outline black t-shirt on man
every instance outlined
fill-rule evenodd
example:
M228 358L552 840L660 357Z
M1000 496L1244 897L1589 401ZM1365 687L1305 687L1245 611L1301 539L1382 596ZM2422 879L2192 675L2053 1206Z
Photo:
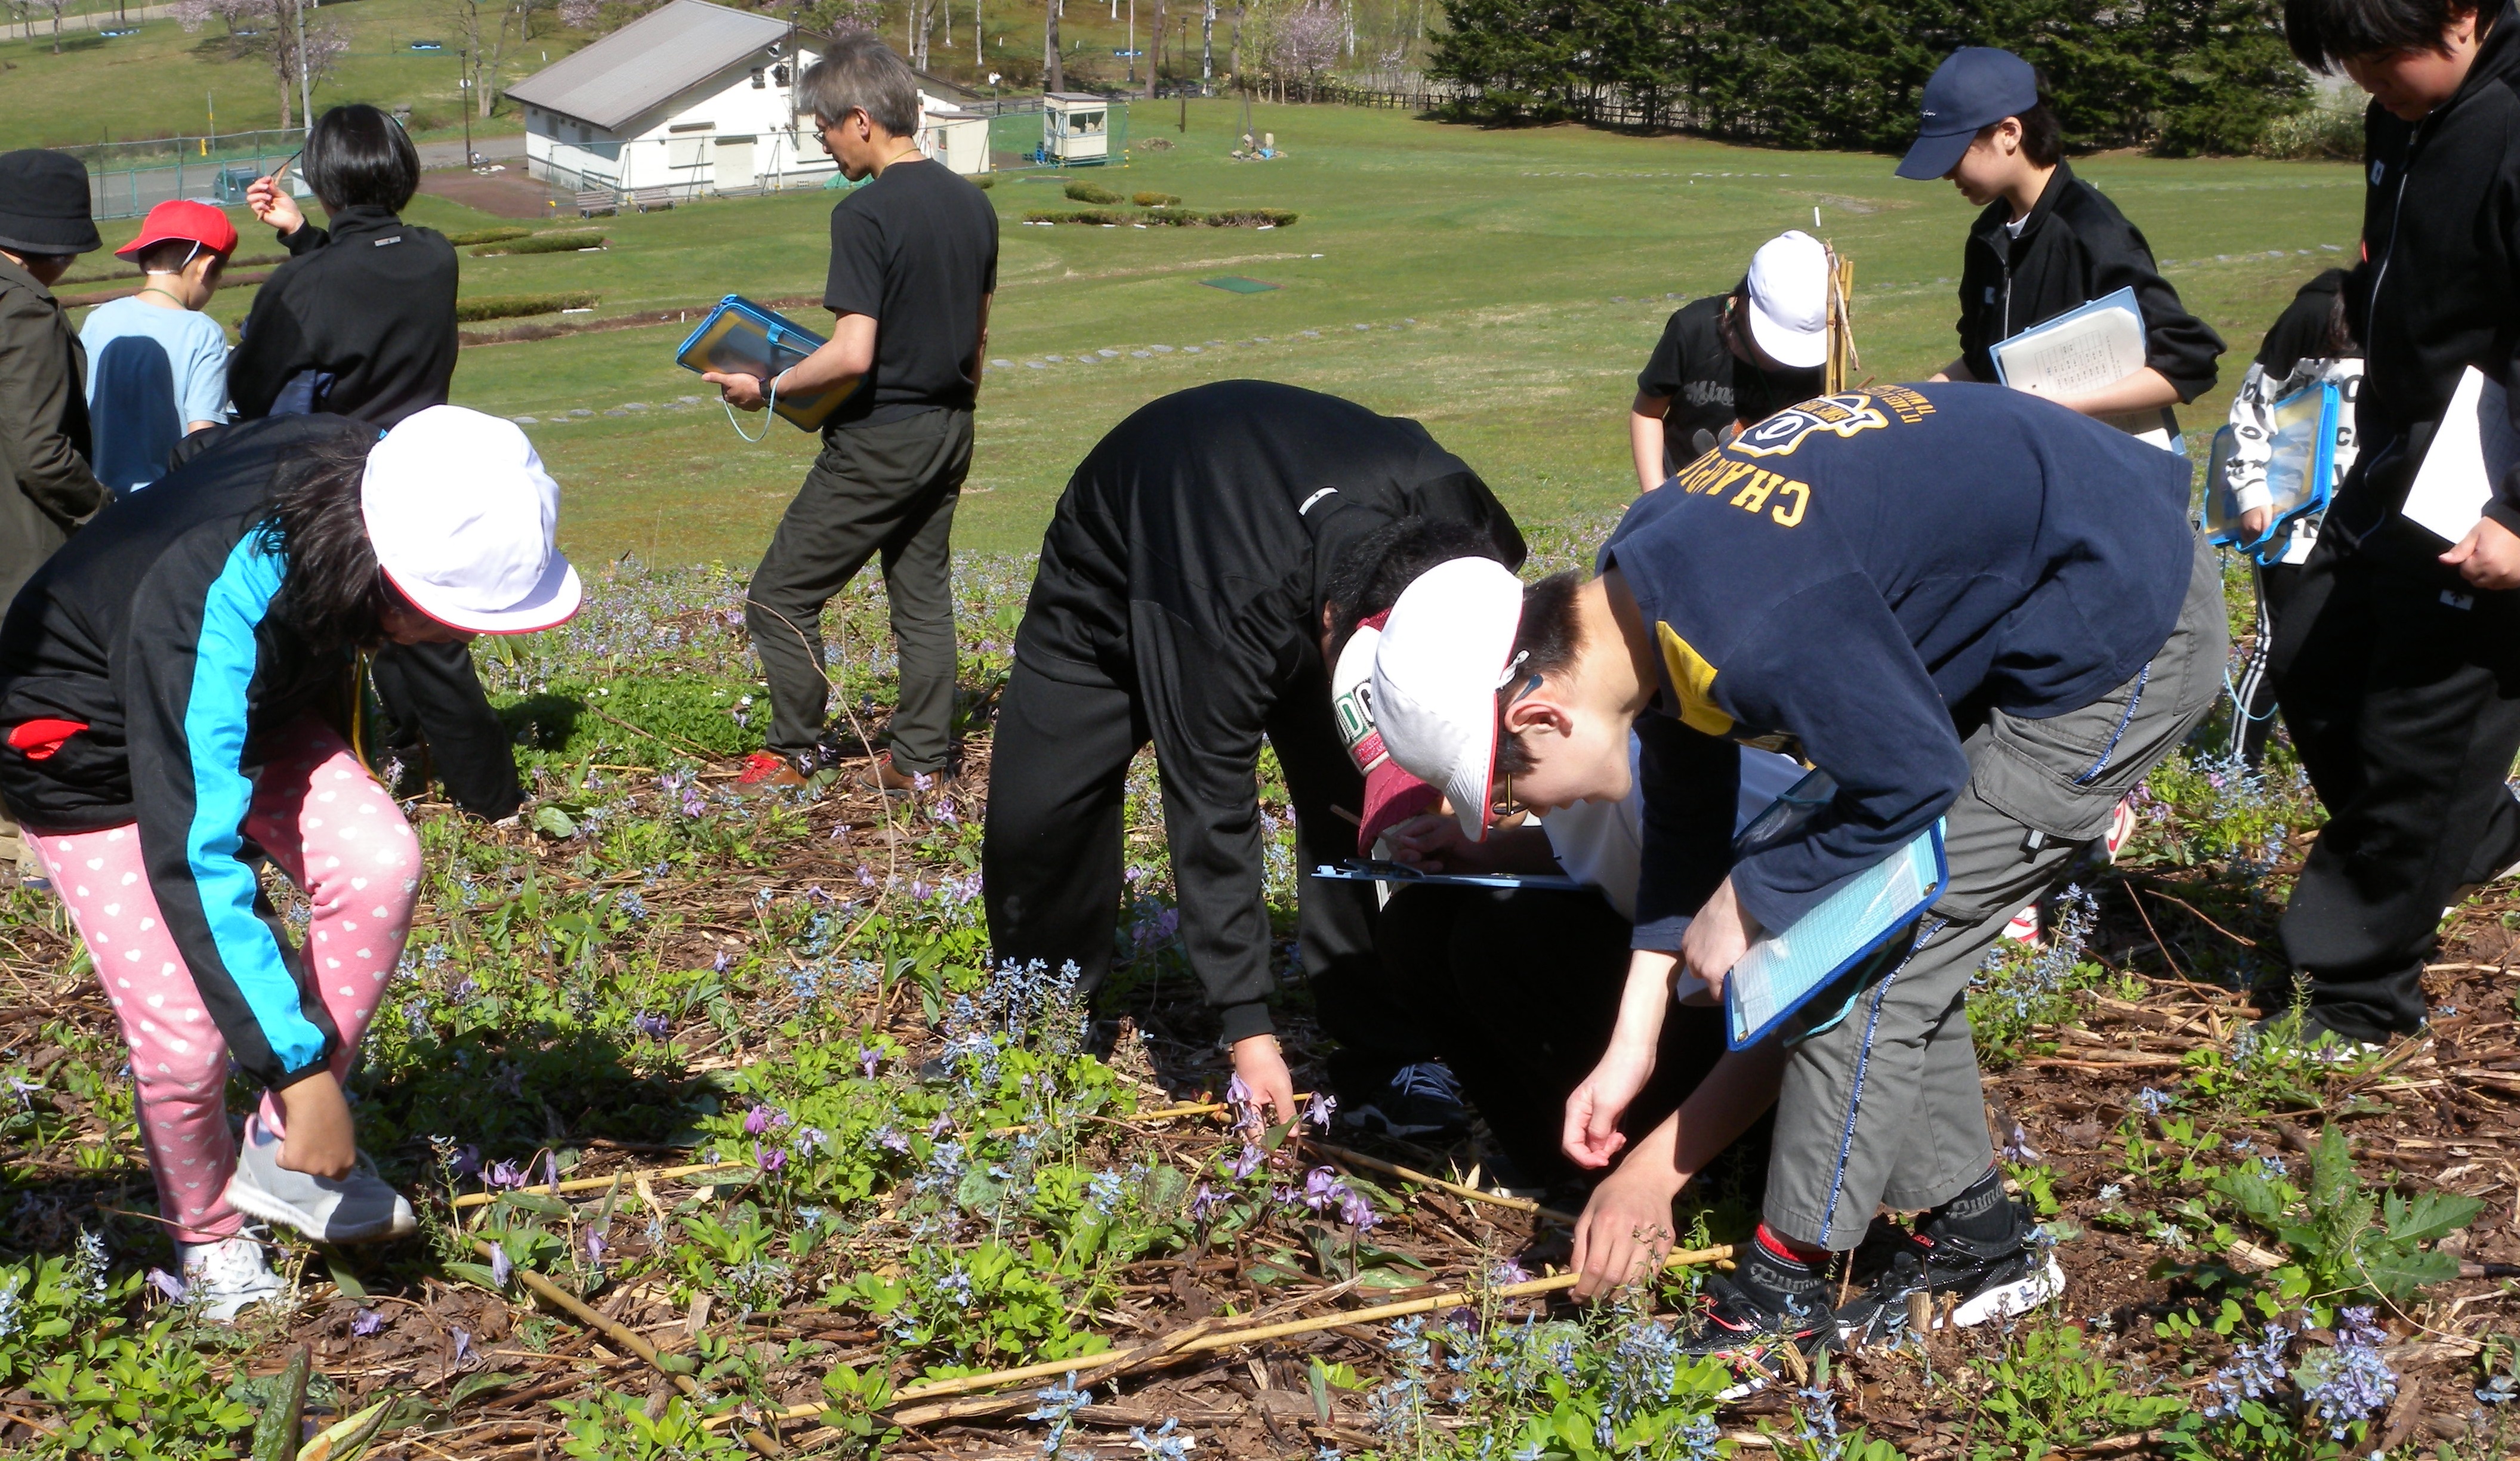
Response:
M1756 421L1820 394L1824 379L1821 370L1769 373L1733 354L1722 339L1721 321L1728 295L1712 295L1689 302L1670 316L1662 335L1637 383L1640 394L1671 401L1665 420L1665 470L1667 474L1702 454L1692 439L1701 428L1718 440L1735 420Z
M866 315L878 321L875 361L863 384L834 414L826 429L885 422L936 408L968 410L974 403L977 382L971 372L984 300L995 288L998 248L997 217L983 191L931 159L910 158L891 164L836 203L831 219L832 254L824 305L835 312Z

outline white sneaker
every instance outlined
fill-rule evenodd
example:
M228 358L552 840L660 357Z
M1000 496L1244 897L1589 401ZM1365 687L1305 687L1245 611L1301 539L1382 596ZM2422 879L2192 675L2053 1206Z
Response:
M2035 903L2017 911L2008 921L2001 936L2002 938L2034 947L2038 946L2041 934L2040 906Z
M2138 825L2137 815L2129 800L2123 798L2113 807L2102 840L2102 847L2108 861L2113 863L2134 835Z
M176 1243L179 1264L186 1291L185 1302L200 1306L202 1316L212 1321L230 1324L245 1307L279 1298L287 1287L270 1266L261 1242L241 1235L206 1244Z
M361 1153L360 1168L341 1179L323 1178L280 1167L281 1139L264 1129L258 1116L248 1117L236 1173L226 1191L226 1201L239 1211L270 1222L287 1225L317 1241L338 1244L381 1241L408 1236L418 1229L410 1203L378 1175Z

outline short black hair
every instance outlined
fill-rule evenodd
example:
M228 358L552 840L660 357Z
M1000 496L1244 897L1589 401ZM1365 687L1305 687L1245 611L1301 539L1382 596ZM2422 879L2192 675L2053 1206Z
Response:
M2021 128L2021 151L2031 163L2040 167L2054 167L2063 155L2062 128L2053 104L2043 83L2036 104L2012 116ZM1980 137L1990 134L2000 121L1980 130Z
M1577 611L1577 596L1586 579L1578 571L1568 570L1543 578L1525 588L1513 649L1510 683L1516 688L1533 676L1562 672L1572 666L1582 646L1582 627ZM1494 771L1505 775L1528 773L1535 764L1518 733L1499 735Z
M1504 558L1489 532L1461 520L1412 515L1377 528L1348 546L1333 566L1324 594L1331 615L1329 651L1334 661L1362 621L1389 610L1408 587L1426 571L1442 563L1463 557L1483 557L1502 562Z
M2453 17L2471 14L2478 16L2481 34L2500 9L2451 0L2286 0L2284 16L2286 41L2293 55L2308 68L2324 73L2332 72L2348 60L2399 52L2441 49L2444 33Z
M179 272L194 259L204 255L219 257L204 244L186 239L166 239L151 244L137 251L134 259L144 274L155 273L172 274Z
M365 103L330 108L317 121L308 138L301 164L303 177L329 214L359 205L400 212L417 191L421 172L418 151L402 127L383 111Z

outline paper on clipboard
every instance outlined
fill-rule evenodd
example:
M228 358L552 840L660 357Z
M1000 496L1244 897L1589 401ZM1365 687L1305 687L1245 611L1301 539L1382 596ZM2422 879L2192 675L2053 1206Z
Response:
M2509 418L2506 389L2471 365L2464 373L2408 494L2401 515L2455 546L2473 529L2520 453Z
M2048 397L2081 395L2114 384L2147 365L2145 333L2138 301L2133 288L2125 288L2027 329L1989 348L2000 381L2006 386ZM2163 450L2176 450L2174 423L2166 409L2107 419L2111 424Z
M1762 934L1728 974L1724 992L1730 1048L1740 1049L1759 1040L1820 992L1913 923L1938 895L1948 876L1941 820L1867 871L1854 877L1786 929Z

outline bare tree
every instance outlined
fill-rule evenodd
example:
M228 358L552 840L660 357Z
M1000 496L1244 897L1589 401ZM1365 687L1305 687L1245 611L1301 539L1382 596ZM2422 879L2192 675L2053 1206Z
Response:
M1060 0L1050 0L1045 9L1045 42L1044 65L1046 90L1055 92L1064 90L1059 28Z
M1273 60L1283 84L1290 81L1299 85L1307 99L1317 97L1322 77L1336 64L1342 40L1343 17L1330 0L1307 0L1282 14L1276 29Z
M295 127L302 66L306 90L331 74L340 56L348 50L348 36L328 18L306 22L303 27L304 53L300 55L297 0L177 0L172 12L186 32L197 31L214 18L226 26L229 52L234 56L258 56L272 68L280 96L280 126L285 131Z
M490 117L500 90L500 66L513 34L520 40L529 24L532 12L548 0L451 0L447 13L464 38L467 72L477 117Z

